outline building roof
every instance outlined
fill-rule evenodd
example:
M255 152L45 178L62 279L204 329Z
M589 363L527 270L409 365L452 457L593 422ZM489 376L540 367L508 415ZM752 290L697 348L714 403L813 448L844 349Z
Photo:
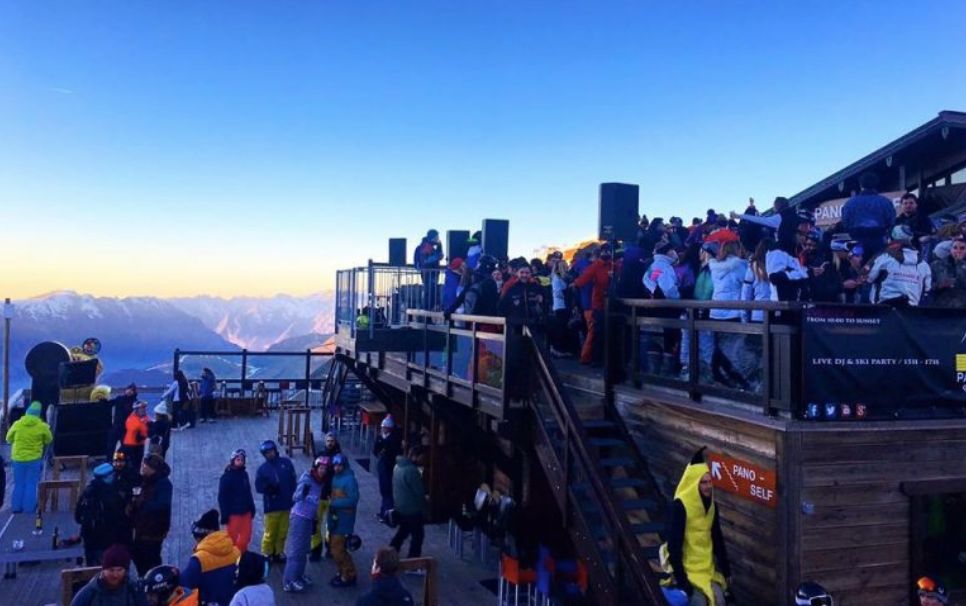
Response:
M880 191L897 191L921 186L921 182L928 183L966 166L966 112L952 111L943 111L935 118L818 182L790 198L791 205L804 205L810 208L824 201L848 196L851 190L858 190L858 176L868 171L875 171L880 179Z

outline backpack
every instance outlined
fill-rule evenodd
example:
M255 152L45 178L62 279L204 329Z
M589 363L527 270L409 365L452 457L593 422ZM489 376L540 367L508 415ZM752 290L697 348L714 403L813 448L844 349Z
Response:
M93 487L89 486L84 492L77 504L75 512L75 519L84 531L93 531L105 521L105 508L102 500L96 498Z

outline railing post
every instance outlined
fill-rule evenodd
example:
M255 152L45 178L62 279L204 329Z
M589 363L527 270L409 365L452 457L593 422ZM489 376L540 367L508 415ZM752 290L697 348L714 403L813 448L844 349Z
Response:
M176 375L180 368L180 360L181 354L179 348L176 348L173 355L173 373Z
M697 401L699 397L698 385L700 374L700 365L699 336L695 328L695 317L696 309L688 307L687 312L687 337L689 340L688 383L689 395L690 399Z
M763 397L763 413L766 415L772 415L771 398L771 374L774 366L771 354L771 312L765 309L763 313L762 334L762 382L761 386Z
M245 390L245 383L247 375L247 359L248 355L247 348L243 348L242 353L241 377L240 388L240 392L239 396L244 398Z
M635 388L640 388L642 385L639 369L640 365L640 330L637 321L637 306L631 306L631 364L632 368L631 373L632 381Z
M369 324L368 328L370 340L374 338L374 331L375 321L374 312L376 304L375 295L375 272L372 260L369 258L368 265L368 273L367 277L368 287L367 300Z
M306 408L310 407L310 387L311 383L310 379L311 373L311 355L312 351L310 347L306 349L305 372L305 380L306 384L305 399L305 404Z

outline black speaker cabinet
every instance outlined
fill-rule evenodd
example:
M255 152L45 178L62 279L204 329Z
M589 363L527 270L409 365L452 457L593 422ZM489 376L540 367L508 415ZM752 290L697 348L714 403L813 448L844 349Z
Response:
M491 219L483 219L482 236L483 240L482 245L484 253L495 257L499 260L504 260L508 259L508 244L509 224L509 220Z
M616 183L601 183L599 193L599 228L598 239L603 240L616 240L632 242L636 240L639 216L639 185Z
M59 367L59 384L60 388L67 388L90 385L95 383L97 376L98 359L91 359L90 360L61 363Z
M466 243L469 238L470 232L463 230L450 230L446 232L446 247L445 251L448 261L458 257L465 259L466 253L468 248Z
M402 266L406 265L406 238L389 238L389 264L392 266Z

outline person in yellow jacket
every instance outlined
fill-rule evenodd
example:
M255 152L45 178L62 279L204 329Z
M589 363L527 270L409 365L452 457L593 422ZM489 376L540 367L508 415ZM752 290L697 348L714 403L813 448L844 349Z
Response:
M689 599L688 606L724 606L730 577L730 568L717 510L714 500L710 469L705 461L702 447L695 455L685 470L674 495L667 543L662 548L662 558L671 574L675 586L686 593Z
M15 422L9 429L6 435L7 442L11 444L11 457L14 476L14 486L11 498L11 513L32 512L36 510L38 497L37 490L43 469L43 456L45 448L53 441L49 425L41 419L42 407L40 402L34 400L29 407L25 415Z

